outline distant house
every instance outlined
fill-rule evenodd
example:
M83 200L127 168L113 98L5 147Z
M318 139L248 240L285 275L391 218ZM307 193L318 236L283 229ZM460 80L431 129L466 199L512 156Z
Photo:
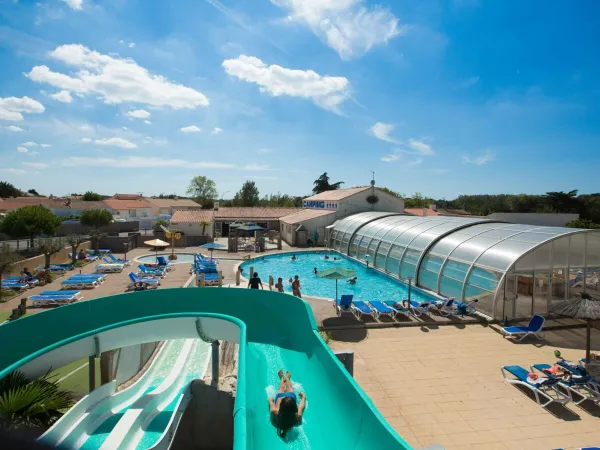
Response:
M56 208L61 208L65 206L68 201L64 199L44 197L14 197L12 198L4 198L0 203L0 212L6 213L26 206L42 206L48 209L52 210Z
M194 210L179 210L175 212L170 222L170 229L180 231L189 236L207 236L212 237L213 233L213 210L202 210L196 209ZM207 226L203 227L201 222L208 222Z
M166 199L148 198L144 198L144 200L152 209L152 216L166 215L170 216L174 215L176 211L183 210L198 210L202 208L202 206L194 201L189 199Z
M404 211L407 214L417 216L442 216L465 217L483 217L474 215L467 211L462 209L456 209L438 208L434 205L430 205L426 208L405 208Z
M64 217L74 215L80 216L83 212L87 210L94 209L110 210L106 203L102 201L69 201L59 207L50 208L53 213L60 217Z
M152 216L152 207L139 196L137 199L124 199L110 198L104 201L107 206L115 218L127 220L142 218L148 218Z

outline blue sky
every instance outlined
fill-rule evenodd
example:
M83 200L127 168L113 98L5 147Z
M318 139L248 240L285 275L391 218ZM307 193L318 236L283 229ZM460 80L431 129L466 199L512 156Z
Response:
M348 187L367 184L374 170L378 184L409 195L416 191L439 199L478 193L541 193L551 190L600 191L596 182L600 161L600 29L596 24L600 6L597 1L389 0L184 0L178 1L138 0L0 0L0 180L55 195L92 190L108 194L116 192L183 193L194 175L205 175L215 180L221 197L230 198L246 179L255 180L262 194L283 192L302 196L311 191L313 179L325 171Z

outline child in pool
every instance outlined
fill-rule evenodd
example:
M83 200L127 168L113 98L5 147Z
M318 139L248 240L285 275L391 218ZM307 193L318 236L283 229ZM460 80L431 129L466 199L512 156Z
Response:
M270 410L271 420L276 427L278 435L283 438L290 429L302 422L302 415L304 411L306 402L306 397L303 392L299 392L300 404L297 403L297 397L295 393L290 380L292 375L287 371L284 378L283 369L279 369L278 375L280 379L280 383L278 391L274 398L268 398Z

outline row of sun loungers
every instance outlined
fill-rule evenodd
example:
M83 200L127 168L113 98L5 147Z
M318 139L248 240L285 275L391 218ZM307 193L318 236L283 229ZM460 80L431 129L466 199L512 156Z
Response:
M29 296L29 299L34 307L53 306L58 306L75 302L83 299L83 296L81 292L77 290L63 291L45 291L38 295Z
M553 375L549 370L552 366L548 364L535 364L530 367L530 371L518 365L502 366L501 371L505 381L509 384L525 387L533 393L537 403L544 407L554 403L563 405L572 402L578 405L587 400L600 403L600 383L596 382L587 372L585 368L580 364L564 360L560 360L555 363L566 371L566 375L562 376Z
M476 310L472 304L463 304L452 298L447 299L437 302L433 301L429 302L418 302L414 300L410 300L410 306L399 307L398 302L394 300L386 301L381 301L375 300L367 301L353 300L353 295L342 295L340 299L335 302L334 306L336 310L336 314L340 316L344 313L351 313L359 320L366 316L375 319L379 319L382 315L394 319L399 313L407 316L411 314L417 317L434 313L447 317L460 314L458 306L463 306L463 312L472 313Z

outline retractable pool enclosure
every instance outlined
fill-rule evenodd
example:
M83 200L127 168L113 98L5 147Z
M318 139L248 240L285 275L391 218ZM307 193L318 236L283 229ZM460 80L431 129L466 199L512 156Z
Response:
M441 295L467 301L478 299L478 311L495 319L529 317L535 314L546 314L552 302L567 299L583 291L600 291L600 230L593 230L525 225L499 222L487 219L444 216L413 216L395 213L367 212L350 216L337 222L329 234L329 247L362 261L368 261L375 267L402 280L412 279L415 284Z

